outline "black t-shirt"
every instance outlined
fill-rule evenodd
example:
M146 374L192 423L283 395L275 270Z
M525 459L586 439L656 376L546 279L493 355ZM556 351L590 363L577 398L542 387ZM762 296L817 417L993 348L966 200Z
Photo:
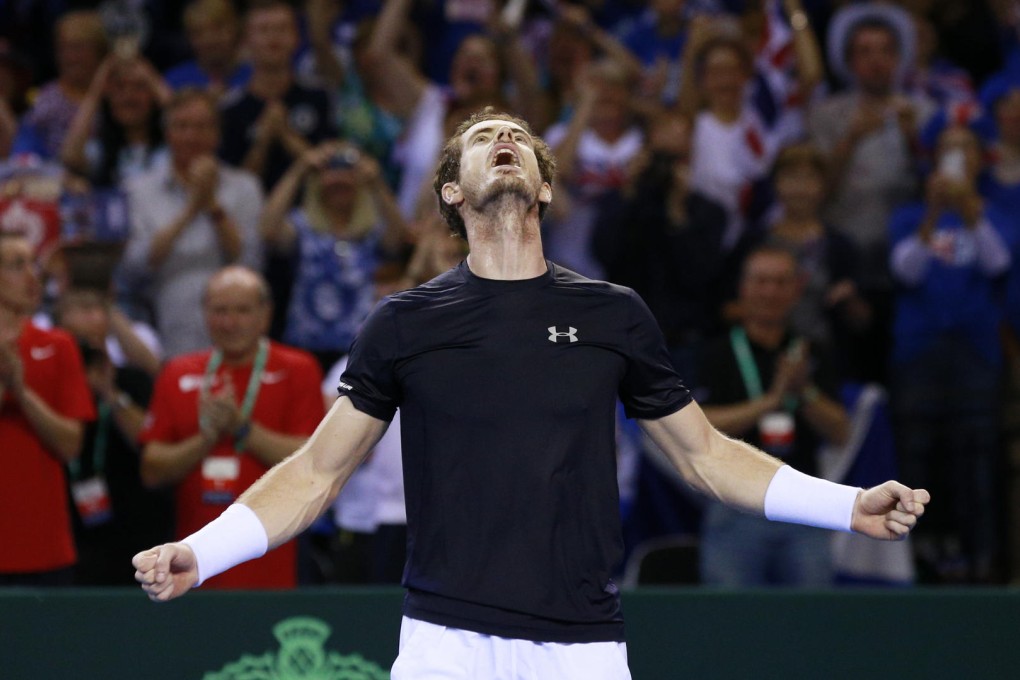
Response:
M556 642L623 640L624 633L618 591L609 576L622 556L614 440L616 399L621 399L630 417L656 419L678 411L692 399L672 368L661 335L648 309L630 289L587 279L554 264L537 279L500 281L477 278L464 263L428 283L385 299L370 316L355 343L339 389L359 410L386 421L400 407L408 524L405 614L414 618L498 636Z
M699 397L699 402L706 406L724 406L748 401L750 397L731 342L730 333L726 333L710 342L703 355ZM806 474L817 475L817 452L823 441L797 408L794 412L794 431L793 442L788 451L780 452L773 450L769 452L782 458L785 463ZM830 353L820 343L812 342L807 345L809 349L811 382L825 395L839 402L838 391L839 382ZM781 355L790 347L794 336L787 336L777 349L769 349L747 340L759 374L762 388L767 391L774 378L776 365ZM730 433L757 447L764 448L758 426L745 433Z
M236 166L240 166L251 147L255 132L255 124L267 103L244 89L237 88L226 95L221 116L221 140L220 157L226 162ZM313 146L337 134L331 118L329 96L324 91L293 84L284 95L282 101L287 110L288 125ZM280 179L294 160L277 140L269 148L263 173L261 177L263 188L268 192Z

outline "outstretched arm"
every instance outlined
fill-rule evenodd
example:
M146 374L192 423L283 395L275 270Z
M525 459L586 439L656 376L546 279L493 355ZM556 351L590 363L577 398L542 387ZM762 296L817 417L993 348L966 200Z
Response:
M860 533L875 538L891 540L904 538L916 524L930 498L926 490L913 490L893 480L865 491L803 475L746 443L727 437L711 426L698 405L693 402L678 412L657 420L641 420L642 428L663 451L690 486L704 494L741 510L773 519Z
M331 503L340 489L385 431L387 423L358 411L348 399L342 398L336 402L308 441L291 456L271 469L244 493L222 516L182 542L164 544L136 554L132 562L136 570L135 577L152 601L166 601L182 595L201 582L245 560L254 558L292 538L309 526Z

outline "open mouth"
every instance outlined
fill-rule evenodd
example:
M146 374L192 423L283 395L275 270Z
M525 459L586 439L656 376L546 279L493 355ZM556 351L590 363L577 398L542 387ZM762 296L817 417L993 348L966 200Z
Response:
M518 155L511 149L507 148L504 148L499 150L494 154L492 162L492 167L499 167L503 166L520 167L520 163Z

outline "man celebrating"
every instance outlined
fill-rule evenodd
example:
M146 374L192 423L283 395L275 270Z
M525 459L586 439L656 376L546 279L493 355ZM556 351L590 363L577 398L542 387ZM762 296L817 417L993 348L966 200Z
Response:
M307 353L270 342L264 336L270 318L269 290L260 276L251 270L234 266L222 269L209 280L202 307L214 348L180 357L167 364L158 379L146 424L140 438L144 445L141 473L144 484L153 487L177 484L177 534L184 536L198 529L217 516L269 468L299 447L324 414L320 392L321 373L315 360ZM296 583L296 551L292 543L281 550L212 581L210 585L225 588L292 588Z
M65 331L39 329L28 320L38 306L41 290L31 244L24 235L0 231L0 449L3 459L3 472L0 476L0 576L0 585L71 585L76 557L69 515L63 464L79 457L84 422L95 419L95 411L79 352L73 339Z
M180 543L163 545L135 555L136 578L154 601L176 598L203 580L288 539L317 518L385 429L396 408L400 407L408 522L407 596L400 651L391 674L397 680L429 677L468 678L507 677L503 659L517 668L513 678L629 679L618 589L608 576L622 556L613 431L617 395L695 488L746 511L893 539L910 532L929 497L892 481L867 491L836 485L797 473L769 456L714 430L670 366L662 338L644 304L628 289L585 279L544 259L539 232L540 217L551 200L554 163L548 147L519 120L487 110L466 120L446 144L435 183L444 217L472 245L469 259L423 286L386 298L367 320L340 383L341 397L305 446L265 476L214 522Z

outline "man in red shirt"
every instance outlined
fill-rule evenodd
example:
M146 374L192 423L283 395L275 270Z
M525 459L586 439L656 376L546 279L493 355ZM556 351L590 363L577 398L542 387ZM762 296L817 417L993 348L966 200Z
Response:
M0 232L0 451L3 468L0 483L0 585L70 585L76 556L72 537L63 465L79 456L84 422L96 418L78 347L68 334L59 330L43 330L30 323L29 318L38 305L41 290L30 241L22 234Z
M313 431L325 412L319 389L322 374L315 360L308 353L269 341L265 336L271 312L268 284L256 273L243 267L233 266L220 270L209 281L202 304L213 348L170 360L159 375L141 439L144 446L141 474L146 486L177 485L177 536L186 537L216 517L265 472L299 447ZM209 581L211 588L287 588L296 585L296 547L291 541L258 560Z

